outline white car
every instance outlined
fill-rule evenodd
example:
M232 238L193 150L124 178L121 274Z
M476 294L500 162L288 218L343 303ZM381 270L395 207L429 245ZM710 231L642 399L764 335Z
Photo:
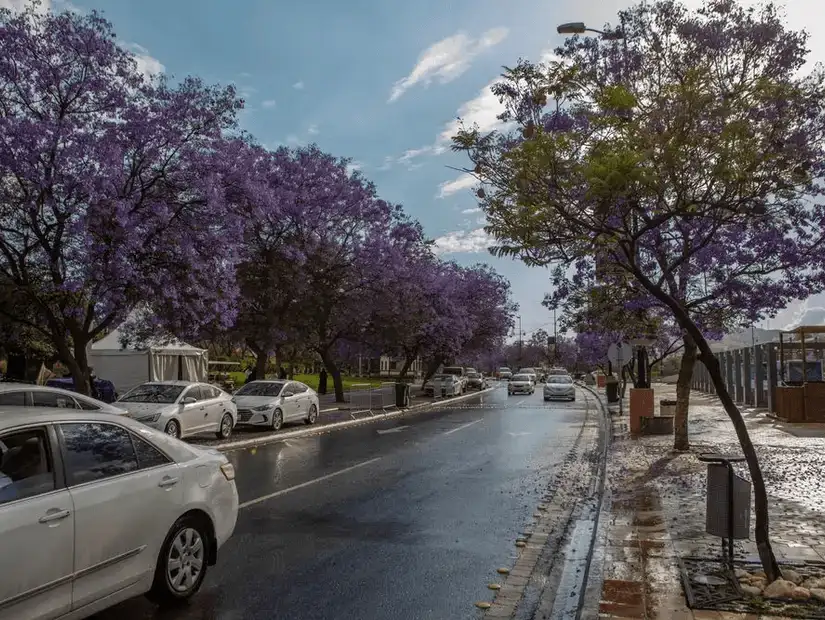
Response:
M543 389L544 400L547 401L558 399L576 401L576 389L572 377L568 375L550 375L547 379Z
M318 418L320 407L317 393L304 384L296 381L276 380L258 380L248 383L235 392L233 400L237 408L238 424L265 426L277 431L286 422L303 421L307 424L314 424Z
M535 385L530 375L524 374L515 374L508 384L508 395L511 395L519 393L529 394L533 394L535 390Z
M10 620L49 619L80 620L134 596L146 594L158 603L174 603L189 598L199 590L209 565L215 564L220 547L231 537L237 521L238 503L234 469L225 456L215 451L188 445L128 418L86 411L37 408L1 408L0 413L0 617Z
M134 388L122 396L116 403L128 411L128 416L176 438L181 438L205 432L214 432L219 439L229 439L237 420L237 409L230 395L213 385L184 381L146 382Z
M451 397L461 395L464 391L464 386L460 377L452 374L439 374L433 376L423 387L426 396L437 397ZM436 385L440 393L436 394Z
M537 371L533 368L523 368L518 371L518 375L529 375L530 379L534 385L537 383L538 375Z
M124 409L84 395L60 388L22 383L4 382L0 384L0 407L22 407L20 406L77 409L119 415L123 415L128 412Z

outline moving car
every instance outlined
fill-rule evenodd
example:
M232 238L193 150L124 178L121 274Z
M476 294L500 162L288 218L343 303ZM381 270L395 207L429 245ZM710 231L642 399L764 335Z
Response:
M518 374L525 374L530 376L530 378L534 385L536 384L538 378L538 374L535 368L530 367L526 368L521 368L518 372Z
M506 367L502 367L498 369L498 377L503 380L507 380L511 379L513 373L510 368Z
M70 409L78 409L118 415L123 415L127 413L126 409L83 395L65 389L46 386L8 382L1 382L0 387L0 407L44 407Z
M576 401L576 389L572 377L568 375L552 375L548 377L543 389L544 400L547 401L558 399Z
M473 389L482 390L488 388L488 379L480 373L476 372L472 372L467 374L467 389Z
M277 431L285 422L303 421L307 424L313 424L317 421L320 409L319 399L317 393L301 382L281 380L258 380L248 383L236 391L232 400L237 405L238 424L260 426L265 426Z
M533 394L535 390L535 385L533 380L530 375L521 373L513 376L508 384L508 395L511 395L519 393L529 394Z
M0 559L0 617L13 620L70 618L80 620L137 595L146 594L158 603L175 603L191 597L201 587L208 567L215 564L219 550L234 532L239 508L234 469L226 457L217 451L193 447L128 418L80 410L0 407Z
M116 401L116 405L126 409L130 417L161 431L175 438L181 438L205 432L214 432L219 439L229 439L237 420L237 409L230 395L217 387L203 383L183 381L158 381L144 383L132 389Z
M436 385L440 391L440 396L445 397L449 397L461 395L464 391L464 386L460 378L455 375L447 374L439 374L434 376L426 382L423 388L425 395L433 397L435 394Z

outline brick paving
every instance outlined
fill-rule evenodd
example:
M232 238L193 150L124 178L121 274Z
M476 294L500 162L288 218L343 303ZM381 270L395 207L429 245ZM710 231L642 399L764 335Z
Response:
M683 454L672 451L672 436L648 436L635 439L629 435L628 417L613 416L614 439L607 470L608 490L600 530L601 600L589 600L582 618L707 619L718 620L776 618L771 616L687 609L676 556L690 555L710 557L719 555L720 540L705 533L705 500L706 466L695 457L702 452L740 452L733 428L715 397L696 393L691 396L690 419L691 451ZM825 560L825 435L825 425L780 423L761 412L745 408L744 415L762 465L769 496L772 542L778 561ZM737 558L756 560L756 549L752 541L736 542ZM675 385L654 385L657 399L675 399ZM747 478L747 468L741 467L737 472Z

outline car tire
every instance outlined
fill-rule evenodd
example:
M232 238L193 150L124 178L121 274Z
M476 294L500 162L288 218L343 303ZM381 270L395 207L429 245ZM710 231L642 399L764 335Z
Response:
M208 529L201 519L190 516L185 516L177 520L167 535L158 558L152 586L146 597L160 605L172 605L185 601L199 590L204 580L209 562L209 551L211 547L210 534ZM182 574L183 579L179 585L175 583ZM197 569L196 575L191 574Z
M216 437L219 439L226 440L231 437L234 425L232 417L229 413L225 413L222 418L220 424L218 431L216 433Z
M270 426L270 430L274 431L278 431L282 428L284 420L282 411L280 408L276 408L273 413L272 420Z
M181 428L179 423L175 420L170 420L166 425L164 429L165 434L166 434L177 439L181 439Z
M307 418L305 420L306 425L311 425L316 423L318 416L318 412L317 408L314 404L310 407Z

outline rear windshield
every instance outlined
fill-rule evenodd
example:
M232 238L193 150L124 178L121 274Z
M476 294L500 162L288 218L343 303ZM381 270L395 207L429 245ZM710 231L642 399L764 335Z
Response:
M443 369L443 374L456 375L461 375L463 372L463 368L459 367L448 367Z
M572 384L572 378L568 376L552 376L548 378L547 382L553 384Z

